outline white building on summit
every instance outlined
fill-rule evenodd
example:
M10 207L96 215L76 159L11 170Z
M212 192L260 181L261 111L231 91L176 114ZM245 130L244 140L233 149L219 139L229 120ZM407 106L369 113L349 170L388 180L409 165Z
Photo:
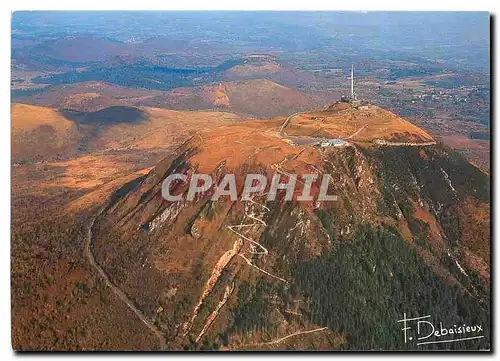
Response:
M330 139L325 139L318 143L320 147L331 147L329 146L338 147L343 147L351 145L346 141L342 139L338 138L332 138Z

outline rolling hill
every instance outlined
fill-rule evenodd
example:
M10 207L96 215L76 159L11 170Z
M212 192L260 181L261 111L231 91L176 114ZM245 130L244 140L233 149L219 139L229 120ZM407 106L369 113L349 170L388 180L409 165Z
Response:
M77 150L78 130L75 124L60 114L57 110L22 104L14 104L11 108L11 149L13 162L26 161L36 161L47 158L57 158L63 156L63 154L74 154Z
M223 110L259 118L269 118L299 111L316 109L329 102L327 98L283 86L269 80L261 79L250 79L233 82L223 82L193 87L176 88L170 91L162 91L137 88L129 88L108 83L94 81L64 85L52 86L30 95L17 97L14 100L23 103L53 107L63 110L73 110L82 112L95 111L114 105L133 106L141 106L182 110Z
M105 39L94 36L69 36L67 37L48 40L42 43L22 48L18 51L18 56L32 58L46 59L46 61L60 62L83 63L109 60L116 56L133 52L133 45L120 42L115 40Z
M197 112L181 111L144 107L112 106L92 112L60 111L51 108L21 104L14 104L11 109L12 119L12 163L30 163L47 160L61 160L96 152L136 151L141 150L164 150L181 141L191 134L218 125L239 121L241 117L228 112Z
M324 104L327 100L323 98L280 85L269 80L261 79L253 79L234 82L230 82L191 88L181 88L138 102L141 104L158 106L176 109L222 109L259 118L269 118L286 115L297 111L314 109Z
M127 99L139 99L143 97L151 97L162 93L149 90L137 88L138 89L124 87L104 82L92 81L65 85L52 86L28 95L22 95L14 97L15 102L56 108L62 110L66 109L83 112L90 111L96 111L112 105L135 105L134 100L129 102ZM89 98L88 94L92 94Z

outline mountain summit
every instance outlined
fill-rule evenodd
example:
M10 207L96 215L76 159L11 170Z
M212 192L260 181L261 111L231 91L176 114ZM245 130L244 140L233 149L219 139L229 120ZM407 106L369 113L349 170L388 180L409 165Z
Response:
M423 130L385 110L369 105L357 109L339 104L320 111L267 121L250 121L224 126L196 134L144 176L118 190L94 223L91 251L113 283L124 289L158 329L160 341L172 348L226 348L231 349L306 348L387 349L401 338L400 331L394 324L406 312L439 315L444 323L461 323L474 317L477 308L488 308L489 241L486 224L469 222L471 214L488 214L489 179L460 156L438 144ZM240 189L246 174L261 174L270 181L275 173L287 179L305 174L329 174L332 178L328 193L337 195L337 202L314 202L284 201L284 191L278 191L278 199L268 202L264 194L254 196L248 201L232 201L227 197L212 202L209 191L192 201L168 202L161 196L162 182L173 173L210 175L215 181L233 173ZM324 146L328 139L341 139L343 146ZM359 329L371 330L372 338L359 337ZM428 305L423 301L431 298L443 301ZM175 191L180 192L188 185L179 182ZM294 342L289 344L288 335L294 335Z

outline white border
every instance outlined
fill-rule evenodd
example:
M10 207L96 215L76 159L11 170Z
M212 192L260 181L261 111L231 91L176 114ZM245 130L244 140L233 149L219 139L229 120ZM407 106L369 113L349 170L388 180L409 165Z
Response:
M440 10L459 11L491 11L493 7L492 1L483 0L467 1L443 1L423 0L410 2L382 0L378 1L361 0L353 1L341 1L309 0L305 1L267 0L238 1L230 0L213 0L209 1L193 0L187 0L180 2L149 1L127 2L116 0L111 0L104 2L93 0L75 3L56 0L49 0L41 2L24 0L16 2L14 6L16 10L329 10L378 11L394 10L409 11L436 11Z
M3 115L1 119L0 143L2 175L1 180L0 217L2 237L1 242L2 270L0 278L0 286L4 296L0 300L1 309L0 320L0 359L10 359L15 357L10 345L10 179L10 26L11 12L15 10L362 10L373 11L380 10L409 10L489 11L497 15L499 2L486 0L462 1L449 1L419 0L410 2L383 0L374 1L364 0L335 2L318 0L286 1L253 0L237 2L233 0L212 0L205 2L198 0L186 0L179 2L153 1L127 2L114 0L105 2L93 0L75 2L56 0L34 1L23 0L14 2L2 2L0 16L2 47L1 65L2 77L1 96ZM152 357L175 358L194 357L187 354L179 355L165 354ZM416 356L430 359L436 359L445 355L429 354L420 354ZM257 355L253 354L252 358L288 357L290 355ZM334 354L330 357L362 357L363 355ZM492 151L497 154L500 140L495 130L496 145ZM311 354L301 354L294 357L306 358L319 357ZM494 345L498 347L498 330L494 331ZM494 157L495 161L491 169L498 169L498 158ZM149 355L135 354L131 357L142 359ZM23 359L31 359L41 355L24 355ZM492 279L497 281L498 267L496 267ZM57 355L58 359L68 359L71 355ZM495 90L494 104L498 104L499 96ZM499 224L500 217L497 211L494 224ZM498 243L494 249L497 260L499 247ZM498 321L498 308L494 311L495 321ZM498 193L496 191L492 204L496 204ZM104 359L105 355L93 355L98 359ZM498 70L498 57L494 63ZM494 177L496 187L498 191L498 184ZM52 358L56 355L44 355ZM497 298L493 295L492 302ZM387 357L383 354L377 357ZM500 323L493 321L493 325ZM496 243L492 238L492 244Z

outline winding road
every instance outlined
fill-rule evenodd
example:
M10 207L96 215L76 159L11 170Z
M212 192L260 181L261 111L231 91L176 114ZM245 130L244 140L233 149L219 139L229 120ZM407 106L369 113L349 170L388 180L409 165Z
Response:
M318 138L310 136L289 136L285 135L286 128L294 117L305 113L299 112L290 115L286 118L282 125L280 129L279 134L281 138L286 139L290 141L296 145L306 145L310 144L315 145L330 139L326 138ZM349 139L353 136L362 131L364 127L361 127L358 131L345 139ZM348 144L346 140L347 146ZM343 138L338 138L341 139Z
M285 137L284 132L285 130L292 118L303 113L298 112L293 114L292 114L287 117L282 125L280 129L280 137Z
M286 139L297 145L302 145L313 144L318 143L324 139L309 137L289 136L285 135L285 131L290 122L294 117L298 115L303 114L302 112L298 112L290 115L286 118L280 129L279 134L281 138Z
M281 127L279 131L279 136L284 139L291 141L295 145L304 145L311 144L315 145L319 144L324 141L328 141L328 138L317 138L309 136L291 136L285 135L285 131L291 121L294 117L305 113L303 112L299 112L290 115L286 118ZM376 139L372 142L378 146L397 147L426 146L431 146L437 143L434 141L422 142L418 143L410 142L393 142L382 139ZM355 136L365 129L368 125L364 125L352 134L344 138L339 137L334 139L340 139L346 142L348 146L353 145L347 141Z
M300 335L308 334L323 331L328 329L328 327L321 327L323 328L318 328L306 331L300 331L280 338L273 341L262 343L239 346L242 347L250 347L265 346L269 346L278 344L286 340L287 339Z
M98 217L103 213L107 206L104 206L92 219L88 228L87 236L85 242L84 252L87 259L92 266L99 274L106 284L116 296L124 302L136 315L155 335L159 340L160 346L160 350L167 350L166 341L164 333L151 321L146 316L141 310L137 308L132 300L117 286L113 283L108 275L102 267L97 262L93 253L93 227Z

